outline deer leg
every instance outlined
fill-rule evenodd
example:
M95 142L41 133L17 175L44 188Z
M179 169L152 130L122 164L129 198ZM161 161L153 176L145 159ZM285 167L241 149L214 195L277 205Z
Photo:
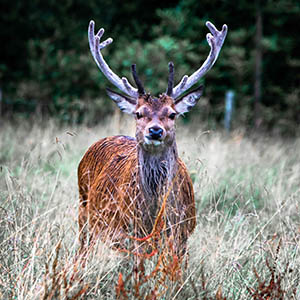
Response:
M79 229L79 234L80 250L78 251L82 252L86 249L87 245L86 246L87 241L88 223L88 218L87 199L87 195L85 194L81 194L80 196L79 213L78 217Z

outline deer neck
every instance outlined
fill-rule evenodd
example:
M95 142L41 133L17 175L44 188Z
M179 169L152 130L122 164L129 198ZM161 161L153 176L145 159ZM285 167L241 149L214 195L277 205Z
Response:
M168 147L166 147L163 151L155 153L150 153L144 150L142 147L138 146L138 159L139 179L141 190L145 198L150 201L156 200L155 202L167 191L177 171L178 167L177 163L178 157L176 142L174 141L172 145Z

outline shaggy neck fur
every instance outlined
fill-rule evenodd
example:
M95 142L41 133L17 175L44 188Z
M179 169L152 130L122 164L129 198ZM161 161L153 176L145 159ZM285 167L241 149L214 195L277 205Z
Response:
M150 198L157 198L162 195L160 194L165 192L166 186L167 188L173 178L177 168L176 167L178 157L176 144L174 143L173 147L169 147L164 151L160 153L153 154L146 151L139 147L138 150L139 174L141 179L140 183L145 197L149 199Z
M167 148L162 152L153 154L146 151L142 148L138 147L139 180L142 196L141 203L139 203L144 213L143 219L145 225L146 223L149 231L152 228L153 222L158 211L159 206L163 197L162 197L167 191L177 171L177 162L178 156L176 143L174 142L172 146Z

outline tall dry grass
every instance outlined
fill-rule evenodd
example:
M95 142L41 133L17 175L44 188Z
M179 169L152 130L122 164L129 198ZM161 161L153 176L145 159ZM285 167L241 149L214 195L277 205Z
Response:
M217 132L204 133L200 130L192 135L187 128L178 127L177 142L182 158L187 164L194 182L197 205L197 227L189 242L189 266L182 270L182 276L177 281L167 276L162 283L159 267L154 277L139 283L139 299L184 299L269 299L282 299L300 299L300 251L300 139L285 141L264 136L248 137L238 134L226 137ZM52 120L42 124L39 120L32 123L24 122L17 124L3 123L0 132L0 299L117 299L132 299L137 296L133 291L136 284L133 279L134 265L129 255L115 252L101 242L93 248L85 265L81 264L77 252L79 245L77 240L78 234L77 219L78 199L76 169L81 157L90 144L98 139L119 132L133 134L134 127L129 123L120 123L101 124L95 127L79 126L59 127ZM155 258L144 261L140 266L145 278L159 265Z

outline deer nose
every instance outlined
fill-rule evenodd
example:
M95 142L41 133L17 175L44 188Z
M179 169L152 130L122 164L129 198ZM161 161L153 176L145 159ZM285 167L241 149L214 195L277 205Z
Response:
M161 138L163 133L163 129L159 127L152 127L150 128L149 129L149 134L152 139L157 140Z

